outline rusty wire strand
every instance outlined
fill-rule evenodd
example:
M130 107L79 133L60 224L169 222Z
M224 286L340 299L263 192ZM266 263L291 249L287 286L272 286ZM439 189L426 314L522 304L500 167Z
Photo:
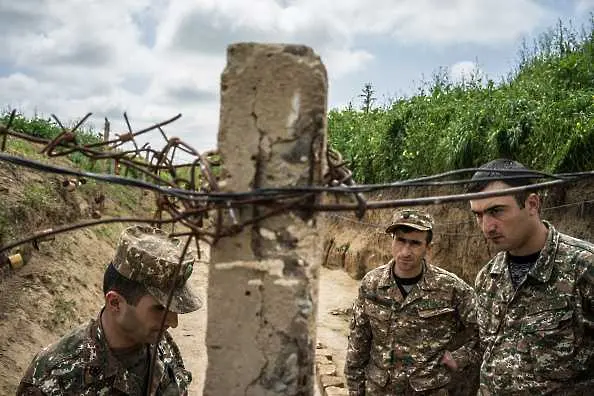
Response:
M169 188L135 179L126 178L119 176L100 174L89 172L77 171L15 156L0 153L0 160L46 172L83 177L134 187L143 188L184 199L206 202L217 201L239 201L246 198L274 199L277 195L296 194L321 193L348 194L409 187L459 185L488 181L520 179L526 179L525 173L517 176L512 175L471 179L438 181L417 181L426 178L412 179L383 184L364 185L312 186L301 186L260 188L245 192L195 191L178 188ZM594 177L594 170L584 172L567 173L549 176L557 179L552 181L536 183L519 188L500 190L508 194L494 192L458 194L454 200L461 201L493 196L506 195L516 192L549 187L558 184L564 184ZM469 168L443 173L449 175L481 170L477 168ZM331 210L353 210L352 204L344 207L338 206ZM163 183L173 186L172 182L163 181ZM446 196L450 203L452 197ZM533 178L542 178L545 176L536 176ZM432 197L433 201L441 197ZM410 200L419 200L422 198L413 198ZM390 205L390 201L382 201Z
M150 361L149 366L148 385L147 383L146 395L153 395L153 385L152 381L154 374L156 359L158 352L158 346L165 330L165 324L169 311L175 290L178 286L178 280L180 275L183 274L189 264L185 266L183 264L184 259L191 243L193 236L189 236L186 241L180 255L176 273L170 281L170 289L167 295L167 301L164 309L157 340L153 346L153 352Z
M110 140L83 145L77 141L77 131L92 114L87 114L68 130L56 116L51 115L62 131L51 140L23 134L11 129L16 112L12 111L7 125L0 124L2 139L1 150L5 150L7 136L45 145L41 151L49 157L57 157L79 152L94 164L98 161L113 161L115 175L78 171L1 153L0 160L40 171L91 179L155 192L156 209L152 218L111 218L82 222L43 231L0 247L0 253L27 242L36 243L53 235L91 226L110 223L148 223L154 225L173 224L170 236L175 235L187 237L177 268L179 276L185 254L194 239L200 255L199 241L215 244L219 239L242 231L245 227L257 225L267 219L290 211L323 212L353 211L360 220L367 210L422 205L430 205L507 195L551 187L594 177L594 171L558 174L521 170L499 170L504 176L494 178L460 179L460 175L485 170L478 168L460 169L433 175L380 184L359 185L355 183L352 172L338 152L328 148L325 154L328 170L323 179L323 185L259 188L244 192L222 192L212 167L222 167L221 161L212 159L218 152L212 151L202 154L178 138L168 138L163 127L179 119L181 114L134 132L127 114L123 113L128 131ZM363 194L380 190L428 186L462 185L493 180L524 179L528 176L532 179L553 179L519 187L513 187L495 191L376 201L368 201ZM139 147L136 138L153 130L159 131L166 144L161 150L152 149L147 143ZM323 204L321 198L325 194L351 197L352 203ZM158 341L150 361L147 393L151 391ZM169 293L165 312L161 324L159 340L163 334L166 317L176 288L174 284ZM250 218L240 218L235 210L250 205L255 208ZM124 176L133 170L152 182L120 176L120 166L125 166ZM176 163L176 155L179 151L196 157L185 163ZM216 214L214 225L205 228L204 221L211 212ZM190 231L175 232L175 224L185 225ZM179 170L189 167L189 179L179 174ZM128 142L132 142L134 150L118 149ZM445 180L451 177L458 177L453 180Z
M0 128L0 130L2 133L2 138L1 151L5 151L6 144L8 133L10 129L16 115L16 111L17 110L13 109L9 117L8 124L4 127Z
M142 218L123 218L117 217L115 218L109 218L105 219L84 221L79 223L45 230L34 234L25 238L21 239L0 247L0 253L7 251L20 245L38 240L38 241L48 237L79 229L103 224L116 223L152 223L165 224L179 221L181 219L175 218L161 220Z
M129 133L131 137L131 140L135 148L136 151L136 155L139 151L139 149L137 144L134 138L134 135L127 113L124 113L124 117L128 130Z

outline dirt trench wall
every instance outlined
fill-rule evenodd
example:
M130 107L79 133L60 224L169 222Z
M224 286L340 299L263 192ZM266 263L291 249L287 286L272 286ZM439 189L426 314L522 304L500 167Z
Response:
M391 258L390 250L391 238L383 231L389 223L394 209L382 210L368 211L362 219L357 219L353 213L328 213L323 216L327 231L324 238L324 266L331 268L343 268L352 278L359 279L370 270L384 264ZM435 217L434 243L429 258L430 262L453 272L472 285L477 273L493 254L479 230L470 211L467 201L422 207ZM543 199L543 218L550 221L559 231L594 242L594 180L557 187L541 192ZM434 187L430 188L404 189L392 192L385 192L367 196L368 201L444 195L461 193L461 189L454 187Z
M27 243L10 250L7 255L19 253L23 259L24 266L15 269L0 260L0 395L14 395L19 382L27 367L38 351L58 339L70 329L95 317L102 305L101 284L105 267L112 258L116 241L125 224L97 225L96 226L64 233L35 244ZM0 244L7 244L45 229L91 220L94 209L101 208L108 217L119 215L126 217L143 216L150 212L151 201L136 190L106 186L90 181L70 191L63 184L64 178L58 175L42 173L0 161ZM51 162L66 167L73 166L63 158ZM102 206L97 205L96 197L105 192Z

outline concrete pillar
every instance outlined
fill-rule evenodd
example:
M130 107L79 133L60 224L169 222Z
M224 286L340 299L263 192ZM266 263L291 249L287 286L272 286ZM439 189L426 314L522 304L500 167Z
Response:
M231 237L222 238L212 248L208 292L208 322L206 340L208 359L204 395L217 396L314 395L314 375L318 273L322 255L321 237L318 233L317 214L306 211L285 211L280 215L260 222ZM241 43L229 46L227 66L222 75L221 88L221 112L218 146L227 177L221 189L225 191L246 192L255 188L306 185L321 185L325 164L327 75L320 58L308 47L292 45L267 45ZM245 206L236 212L238 222L263 214L267 209ZM225 224L231 224L231 217L226 217Z

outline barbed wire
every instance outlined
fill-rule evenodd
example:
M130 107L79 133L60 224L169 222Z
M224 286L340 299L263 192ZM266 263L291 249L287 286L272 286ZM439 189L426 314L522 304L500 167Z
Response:
M162 128L181 118L179 114L169 119L134 132L126 112L124 116L128 130L114 139L84 145L77 142L77 131L92 114L86 114L71 129L67 129L56 115L51 115L62 132L50 140L19 133L10 127L16 115L13 110L6 125L0 124L3 151L7 136L45 145L40 151L51 158L79 152L94 161L114 161L115 175L89 172L62 167L0 152L0 160L39 171L94 180L152 191L156 193L156 212L152 218L134 218L123 220L162 224L159 220L168 217L188 227L198 238L210 243L238 232L244 227L272 216L281 211L277 208L328 212L353 211L360 220L368 210L421 205L430 205L507 195L555 186L594 176L594 171L557 174L543 172L512 169L499 171L504 175L499 177L459 178L463 175L483 170L479 168L458 169L433 175L386 183L362 185L354 183L351 172L338 152L328 148L326 155L328 170L324 177L324 186L293 186L255 189L241 192L221 192L212 168L216 166L220 174L221 164L215 151L202 154L178 138L168 138ZM527 179L554 179L495 191L411 198L368 201L363 194L392 189L460 185L497 180ZM238 223L234 210L246 205L252 205L271 209L260 217ZM140 146L136 139L143 134L157 130L166 142L162 150L154 150L146 144ZM231 225L218 220L214 232L205 229L203 221L210 212L230 214ZM117 221L117 218L90 222L84 222L75 227L64 227L52 229L51 235L93 225ZM323 203L317 198L322 194L351 197L352 203ZM0 252L49 235L43 232L0 247ZM126 174L133 169L150 181L119 176L120 165L126 166ZM176 164L176 149L194 157L192 161ZM116 150L127 142L133 142L134 150ZM179 171L184 168L189 168L189 177L182 177Z
M486 177L471 179L436 181L420 181L424 178L404 180L390 183L367 185L347 184L341 183L337 186L300 186L261 188L257 188L250 191L241 192L200 191L177 188L169 186L165 187L144 181L114 175L98 174L90 172L78 171L6 154L0 153L0 160L40 171L72 176L82 177L132 187L136 187L150 190L182 199L197 201L229 201L245 199L266 199L285 194L329 193L336 194L357 194L374 192L380 190L414 187L430 187L469 184L492 181L511 180L523 180L527 178L525 172L517 176L506 176ZM549 177L556 180L506 189L499 192L471 193L461 194L457 201L504 195L532 190L536 190L556 185L594 177L594 171L557 174L535 174L535 178ZM443 173L434 176L445 177L465 173L481 171L481 168L467 168ZM353 207L345 206L334 209L349 211ZM423 198L412 198L422 203ZM510 172L518 170L503 170L498 172ZM178 167L191 165L177 165ZM333 178L331 183L336 182Z
M256 188L250 191L236 192L221 192L219 179L224 177L224 166L216 151L200 153L177 137L169 138L163 129L180 118L181 114L134 132L126 112L124 114L127 130L115 138L88 144L81 144L77 132L92 114L87 112L72 128L66 128L57 116L51 115L61 131L54 139L46 139L15 131L12 126L17 112L12 111L6 124L0 123L0 161L39 171L88 179L151 191L155 193L155 213L151 218L130 217L97 219L48 229L0 246L0 254L25 243L34 243L52 236L77 229L111 223L148 223L159 227L167 223L184 225L190 231L174 234L187 238L178 265L181 274L183 257L193 241L200 255L199 240L213 245L221 238L236 234L246 227L289 211L329 212L352 211L360 221L368 210L412 206L432 205L514 194L557 186L594 177L594 171L557 174L529 170L500 170L503 176L468 179L460 176L483 170L479 168L459 169L433 175L386 183L362 185L356 184L349 169L339 153L329 148L325 154L328 167L321 186L294 186L267 188ZM392 189L462 185L495 180L527 179L538 180L532 184L495 191L431 196L424 197L368 201L363 194ZM39 153L51 158L78 153L88 158L92 164L103 161L113 163L114 174L96 173L66 168L5 153L8 136L44 146ZM158 131L165 143L161 150L152 149L148 143L140 145L137 138L152 131ZM240 221L235 211L247 205L258 206L257 216ZM339 199L346 197L351 203L323 203L319 197L330 194ZM149 368L149 385L153 375L156 356L156 342ZM171 284L165 312L169 310L176 284ZM217 220L207 226L204 220L215 212ZM175 155L181 151L191 159L184 161ZM132 143L135 149L123 150L125 143ZM131 173L139 175L145 180L126 177ZM161 324L161 335L164 330L165 314ZM124 176L120 176L121 165L125 167Z
M337 219L341 221L357 224L374 229L386 229L386 224L382 225L375 223L362 221L348 217L335 214L324 213L324 217L331 219ZM546 212L569 207L581 206L587 204L594 204L594 199L592 200L586 200L548 207L543 208L541 212ZM444 228L462 226L470 224L473 224L477 221L473 219L472 220L460 221L450 221L436 222L435 227L437 229ZM456 236L465 237L482 237L482 233L478 232L474 234L438 231L438 235ZM371 231L374 233L389 236L383 231Z

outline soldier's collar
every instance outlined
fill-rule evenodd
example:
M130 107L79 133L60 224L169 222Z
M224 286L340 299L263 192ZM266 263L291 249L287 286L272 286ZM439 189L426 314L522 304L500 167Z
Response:
M385 269L381 277L378 282L378 287L382 288L386 288L395 285L394 269L395 261L394 259L391 259ZM425 281L426 273L428 270L428 266L424 258L423 261L423 270L421 280L417 283L424 289L426 285Z
M500 252L495 256L493 264L491 268L490 273L492 275L499 275L503 274L506 269L507 261L507 254L504 252Z
M551 253L555 251L558 245L559 233L550 222L543 220L543 222L549 230L545 244L537 261L528 274L531 277L543 283L547 282L550 278L553 267L553 258ZM493 275L502 275L507 269L507 265L509 260L509 256L507 252L501 252L496 256L490 272Z
M417 284L421 289L426 290L431 290L431 288L427 280L428 277L432 276L433 273L430 266L428 264L424 258L423 260L423 269L422 276L421 280Z
M130 381L130 374L117 359L110 350L105 337L105 332L102 326L101 317L104 307L100 312L96 320L91 322L88 335L90 352L84 370L84 384L87 386L98 381L101 381L107 378L113 378L113 382L112 387L128 395L141 394L141 389L132 381Z
M392 286L394 281L392 274L395 263L394 259L391 259L388 264L389 265L386 265L382 275L379 280L378 283L378 287L382 288L386 288Z
M542 221L549 230L545 245L541 251L540 255L533 268L529 271L528 275L542 283L547 282L550 278L552 273L554 262L554 258L552 253L556 251L558 246L559 234L553 226L548 221Z

